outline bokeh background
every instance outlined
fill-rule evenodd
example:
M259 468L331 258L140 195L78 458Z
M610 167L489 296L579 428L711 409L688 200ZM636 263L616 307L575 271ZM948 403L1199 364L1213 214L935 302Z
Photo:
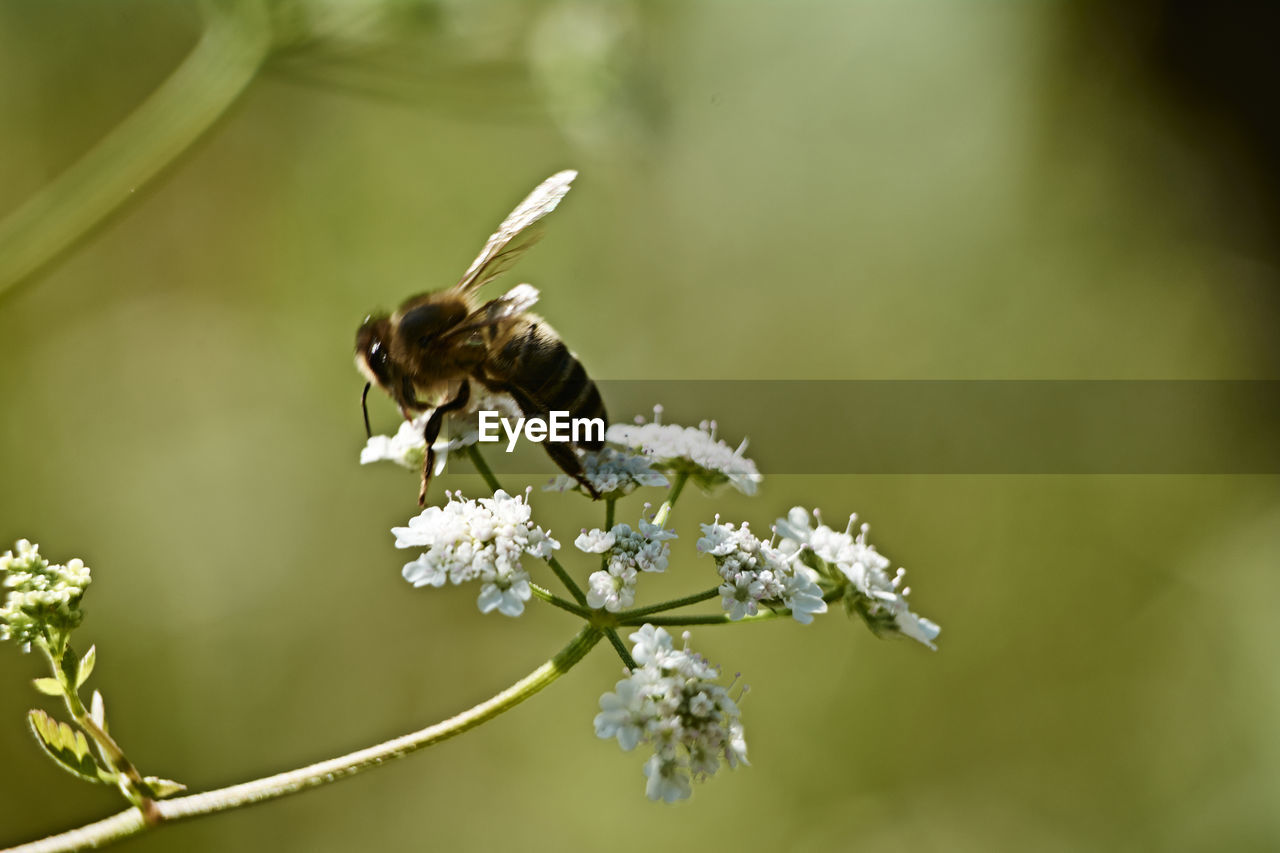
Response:
M517 275L543 289L541 309L599 379L1250 379L1280 377L1277 333L1275 13L1186 3L846 2L295 2L270 5L271 57L224 113L104 220L0 296L0 543L30 537L57 561L80 555L95 571L79 646L95 643L113 731L143 769L205 790L308 763L424 726L488 696L549 657L575 629L571 616L535 605L519 621L477 614L472 589L412 591L387 531L414 511L414 476L355 464L363 440L350 342L365 312L454 281L513 202L551 171L574 166L582 177ZM728 844L739 850L1273 849L1280 843L1279 624L1280 482L1270 475L791 475L770 470L758 497L686 495L676 513L681 547L650 596L704 589L714 578L692 550L697 524L718 512L761 529L794 503L863 516L880 548L909 571L915 608L943 625L939 651L877 638L842 617L695 630L696 647L753 686L744 708L752 767L718 776L674 808L643 799L642 755L594 738L590 719L620 668L605 646L547 692L471 734L336 786L129 840L135 850L642 849ZM166 2L4 1L0 14L0 216L38 196L150 95L190 52L205 24L199 7ZM81 785L43 758L23 726L39 661L0 647L0 844L24 841L118 811L112 791ZM841 431L812 434L774 410L720 427L767 455L790 442L840 444ZM534 494L536 516L565 542L600 519L578 496ZM475 492L482 484L459 464L442 484ZM393 407L377 399L374 422L394 429Z

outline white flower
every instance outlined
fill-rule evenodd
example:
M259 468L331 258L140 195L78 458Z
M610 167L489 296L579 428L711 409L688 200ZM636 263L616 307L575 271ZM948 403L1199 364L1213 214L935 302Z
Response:
M892 631L914 639L932 649L941 629L937 624L912 612L906 598L910 590L902 585L906 570L899 568L892 577L887 573L892 563L867 542L869 525L862 524L856 537L851 532L858 516L852 514L844 533L823 525L816 509L812 518L819 523L815 527L810 524L810 514L800 507L793 507L786 518L777 520L775 529L782 537L777 548L784 553L794 555L807 551L818 559L817 567L829 577L847 582L850 586L849 605L863 616L874 632Z
M598 529L583 532L575 541L575 546L584 552L604 554L604 568L589 577L587 603L592 608L603 608L610 612L618 612L629 607L634 603L637 572L663 572L668 565L669 547L665 542L677 538L676 534L642 519L636 532L627 524L617 524L608 532Z
M814 615L827 612L827 605L820 587L817 582L818 576L816 571L801 565L796 565L794 574L784 579L783 584L784 588L783 599L790 609L795 620L803 624L811 623Z
M653 469L653 460L647 456L626 452L607 446L598 451L584 453L581 460L586 478L603 498L615 499L630 493L638 486L666 486L670 484L663 474ZM581 484L574 478L563 474L556 477L544 487L544 491L563 491L575 489L581 491Z
M896 600L901 603L893 611L898 631L905 636L915 640L936 651L936 646L933 641L939 636L941 629L939 625L910 611L907 605L905 596L910 592L909 588L904 587ZM904 569L899 569L894 581L895 589L905 573Z
M610 569L593 572L589 577L586 598L588 606L596 609L603 608L610 612L618 612L633 606L635 599L635 587L637 574L634 568L615 569L611 564Z
M598 738L616 738L623 749L629 751L642 742L652 746L655 754L645 763L646 795L652 800L674 801L690 797L692 780L702 780L716 773L722 756L731 769L746 762L746 747L737 704L730 697L727 688L717 683L719 671L687 647L689 634L685 634L685 648L676 649L668 632L647 624L630 636L637 667L610 692L601 697L594 725Z
M436 456L432 476L438 476L443 472L449 454L478 441L478 410L496 410L508 417L520 417L518 406L508 395L490 393L473 385L467 406L460 410L446 414L444 428L448 435L437 439L432 446ZM394 436L376 435L369 437L360 455L360 464L365 465L386 460L412 470L420 470L425 456L425 442L424 429L431 412L427 411L413 418L402 422Z
M495 577L484 584L477 601L481 613L488 613L496 609L505 616L516 617L522 614L525 602L531 597L531 590L527 574L517 571L508 570L498 573Z
M614 546L616 539L612 532L608 532L598 529L594 529L589 532L585 531L575 539L575 546L586 553L604 553Z
M13 550L0 555L0 571L3 575L3 586L9 590L0 604L0 641L12 638L26 650L32 641L42 636L51 637L69 632L78 626L84 617L79 604L91 580L90 569L79 559L71 559L66 565L52 564L39 554L39 546L24 539L17 542Z
M726 747L726 758L731 769L735 769L739 764L748 765L744 728L739 721L735 720L729 724L729 742Z
M527 495L514 497L500 490L493 497L467 501L460 493L447 493L450 501L443 507L429 507L408 522L408 526L393 528L397 548L423 548L427 550L403 567L402 576L415 586L443 586L446 580L456 584L478 579L482 584L477 603L482 613L497 611L508 616L519 616L531 594L528 576L519 560L525 554L546 560L559 545L548 533L532 523Z
M670 475L684 474L706 491L727 482L743 494L754 495L762 478L754 462L743 455L747 445L745 438L736 450L731 450L727 444L715 437L716 425L714 421L701 423L697 428L660 423L661 407L655 407L654 422L646 423L639 419L635 425L612 424L606 434L606 440L643 453L652 459L654 467Z
M786 553L752 535L746 522L736 530L733 524L720 524L718 515L714 523L700 525L704 535L697 542L698 550L714 557L723 582L719 589L722 606L732 621L758 613L760 603L779 604L790 609L793 618L803 624L811 624L814 614L825 613L827 606L817 582L818 574L798 561L798 553Z
M625 679L618 682L615 688L616 692L604 694L599 701L601 712L595 717L594 724L597 736L605 739L616 737L623 751L631 751L644 737L644 728L641 722L631 709L640 703L641 681L631 679Z
M428 415L424 414L410 421L403 421L394 436L376 435L369 437L360 455L360 464L365 465L380 461L389 461L408 469L421 469L425 452L424 426ZM439 439L434 446L437 454L437 468L446 456L451 442L447 439ZM440 473L436 470L433 475Z
M684 766L675 759L665 759L656 753L644 764L643 771L648 780L646 786L646 796L653 801L661 800L668 803L689 798L692 793L689 775Z

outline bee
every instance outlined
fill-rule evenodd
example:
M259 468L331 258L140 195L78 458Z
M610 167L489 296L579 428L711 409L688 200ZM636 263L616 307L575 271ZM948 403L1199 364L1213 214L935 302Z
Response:
M362 396L366 432L371 435L366 396L374 384L389 394L408 421L430 409L424 429L426 448L418 505L424 505L435 462L434 444L447 413L464 408L471 398L471 382L513 399L526 418L547 418L550 411L568 411L571 417L608 419L600 393L577 358L543 319L528 310L539 298L537 289L521 283L503 295L479 305L474 292L504 272L540 235L534 226L555 208L568 191L577 173L568 169L546 179L508 215L455 286L408 297L392 315L369 315L356 332L355 364L367 380ZM599 450L603 443L599 439L574 443L545 441L544 448L562 470L577 480L595 499L600 495L587 480L576 448Z

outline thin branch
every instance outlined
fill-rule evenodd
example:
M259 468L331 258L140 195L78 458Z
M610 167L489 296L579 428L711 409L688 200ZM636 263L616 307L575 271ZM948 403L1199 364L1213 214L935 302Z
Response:
M271 47L270 21L261 0L209 0L205 5L206 27L193 51L160 87L74 164L0 222L0 293L35 273L63 253L193 145L234 104L259 71Z
M503 489L500 483L474 443L465 447L468 457L489 488L495 493Z
M468 730L514 707L549 685L579 662L601 639L601 630L587 625L556 655L524 678L487 700L449 719L421 730L378 745L299 769L213 791L155 802L155 821L162 823L225 811L267 801L337 781L432 745ZM140 811L134 808L95 823L14 848L4 853L58 853L100 846L141 832L148 827Z
M530 582L530 588L533 595L546 602L580 617L589 620L592 616L592 612L588 609L563 599L537 584Z
M580 587L563 567L555 556L553 555L546 559L549 565L569 591L576 601L582 605L586 605L586 596Z
M695 604L715 598L720 595L719 587L715 587L696 594L640 608L623 611L616 614L619 624L637 624L631 620L653 613L661 612Z
M646 624L678 627L696 625L715 625L748 623L769 621L792 615L791 608L781 608L762 612L733 621L727 613L707 615L673 616L666 617L662 616L647 617L636 614L642 611L632 611L618 614L618 626L636 626ZM830 604L841 599L845 594L845 589L841 587L826 591L823 597L824 602Z
M615 628L606 628L605 635L613 646L625 666L629 670L635 670L637 665L617 632Z

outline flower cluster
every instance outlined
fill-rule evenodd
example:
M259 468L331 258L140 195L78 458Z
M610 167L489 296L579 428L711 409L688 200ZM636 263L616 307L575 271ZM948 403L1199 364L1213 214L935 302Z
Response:
M507 395L491 393L473 387L467 406L446 416L444 425L448 435L439 438L432 444L436 457L432 476L439 476L443 471L449 454L479 441L478 410L499 411L503 416L519 417L518 405ZM426 447L424 430L430 411L402 422L394 436L376 435L369 437L360 455L360 464L365 465L383 461L388 461L411 470L420 470L424 460Z
M676 534L642 519L636 531L624 523L616 525L607 532L601 529L585 531L575 539L575 546L585 552L605 555L605 568L590 575L586 603L593 608L603 608L611 612L617 612L634 605L637 572L663 572L667 567L669 555L667 541L677 538Z
M416 587L427 586L441 587L447 579L455 584L478 580L483 584L477 602L481 612L488 613L495 609L507 616L519 616L531 594L528 575L519 561L524 554L547 560L560 545L547 532L532 523L527 495L513 497L500 490L491 498L467 500L459 493L447 493L450 501L443 507L429 507L402 527L393 528L397 548L427 548L422 554L403 568L403 577Z
M756 614L760 603L779 605L789 608L794 619L803 624L811 623L815 614L826 613L827 605L817 581L817 572L799 563L796 553L786 554L752 535L746 522L736 529L732 523L720 524L718 515L714 523L701 525L704 536L697 541L697 549L714 557L723 582L720 588L722 605L732 621Z
M846 606L853 612L859 613L876 633L898 633L916 640L932 649L941 629L937 624L912 612L906 598L910 590L902 585L906 570L899 568L891 578L887 572L892 563L866 541L870 525L862 524L856 537L851 532L858 516L852 514L844 532L838 532L823 524L816 510L812 513L817 526L811 527L809 514L801 507L793 507L785 519L778 519L775 528L781 537L778 547L783 553L799 554L823 575L847 584Z
M669 475L685 475L706 491L727 483L745 495L754 495L762 478L754 462L743 455L747 444L745 438L736 450L731 450L727 444L715 437L716 425L714 421L703 422L696 428L660 423L662 407L654 407L654 422L646 423L638 417L636 425L612 424L606 434L606 440L644 453L653 460L654 467Z
M689 649L688 633L679 649L665 629L647 624L629 636L635 648L629 659L612 624L597 611L624 615L635 605L638 574L667 570L674 532L665 528L682 485L689 480L707 491L726 484L753 495L762 479L743 442L736 450L717 438L713 421L690 427L661 423L661 407L655 407L653 422L609 426L604 449L580 454L586 479L607 501L605 527L584 530L574 541L577 550L599 557L599 565L581 588L551 556L560 544L532 522L527 495L513 497L499 489L492 499L469 500L450 492L446 506L428 508L395 533L397 547L425 549L403 568L403 576L417 587L480 580L479 609L517 617L533 593L583 617L597 631L606 634L631 669L600 700L593 727L600 738L615 739L626 752L644 744L653 750L644 767L649 799L673 802L691 797L693 782L709 778L722 766L748 762L738 706L716 668ZM797 507L775 523L772 539L759 539L746 524L722 523L720 516L701 526L696 550L713 558L721 581L715 589L633 612L632 617L676 609L717 597L725 616L656 617L664 625L788 616L806 625L838 599L877 633L903 634L933 649L941 628L909 609L903 569L891 574L889 561L867 542L867 525L854 531L855 516L843 533L825 526L818 515ZM361 460L390 459L410 467L422 464L422 419L416 419L393 438L372 439ZM656 516L648 517L649 503L637 525L613 523L615 502L643 486L671 486L667 501ZM519 560L527 554L548 560L577 600L575 604L534 586ZM434 446L441 455L477 440L476 429L464 424L453 441ZM561 474L545 490L584 490L578 480Z
M628 494L641 485L663 487L670 484L662 473L653 469L654 460L647 456L626 452L607 446L600 450L583 454L582 461L585 477L604 499L616 499ZM581 486L575 478L563 474L555 477L543 490L548 491L581 490Z
M692 779L701 780L716 773L722 757L731 768L747 763L745 739L737 705L729 695L728 689L716 682L720 671L688 648L688 633L684 634L686 648L676 649L667 631L647 624L629 636L634 644L633 656L638 666L599 700L601 710L594 720L596 735L603 739L616 738L623 749L629 751L642 742L653 746L654 754L643 767L647 779L646 794L651 799L669 802L690 797Z
M51 564L39 554L38 545L20 539L14 549L0 556L0 570L4 575L3 586L9 590L0 609L0 640L13 639L25 648L34 640L64 638L79 625L83 617L80 602L91 580L90 571L80 559L72 559L65 565Z

